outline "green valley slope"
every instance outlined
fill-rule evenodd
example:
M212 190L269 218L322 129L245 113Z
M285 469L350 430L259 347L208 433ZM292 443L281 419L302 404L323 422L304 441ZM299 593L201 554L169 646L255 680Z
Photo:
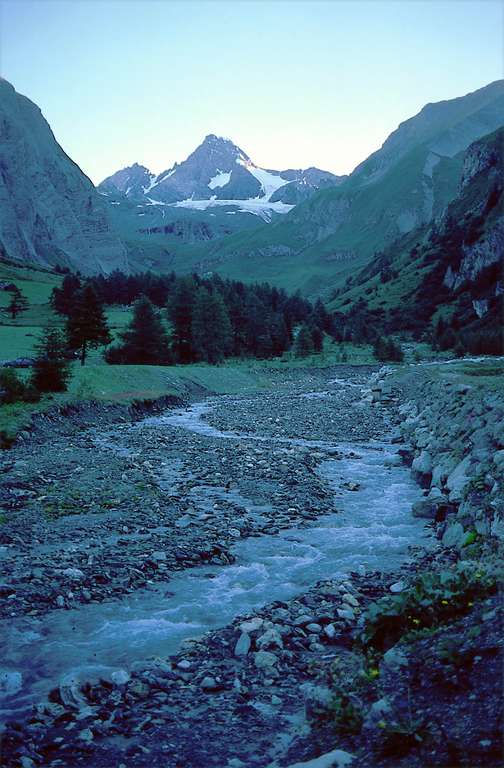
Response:
M343 288L336 292L328 307L343 313L356 310L369 312L392 330L421 330L426 328L431 320L454 320L454 330L466 334L482 334L497 339L504 327L502 300L504 292L504 127L470 144L469 148L457 158L461 165L461 177L457 193L437 222L422 226L396 241L365 267Z
M461 173L461 152L473 141L500 127L504 122L504 81L498 81L463 97L426 106L414 117L401 124L380 149L363 163L338 187L321 191L272 225L265 225L252 232L241 232L216 242L181 248L172 254L170 269L205 272L214 271L244 280L267 280L290 289L300 287L305 294L328 296L331 289L340 286L390 243L438 217L456 193Z

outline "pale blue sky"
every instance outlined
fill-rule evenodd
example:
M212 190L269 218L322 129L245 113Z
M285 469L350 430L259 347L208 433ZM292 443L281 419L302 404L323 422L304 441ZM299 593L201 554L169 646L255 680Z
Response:
M426 103L463 95L503 76L503 3L499 0L391 0L313 2L227 0L0 0L0 63L2 75L40 106L61 145L95 182L135 160L158 172L185 158L208 132L228 136L243 148L258 165L277 169L315 165L339 173L347 173L381 144L398 123L414 114Z

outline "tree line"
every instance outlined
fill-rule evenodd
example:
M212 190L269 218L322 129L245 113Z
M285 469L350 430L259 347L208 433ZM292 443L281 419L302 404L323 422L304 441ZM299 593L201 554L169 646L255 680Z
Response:
M333 319L320 300L313 305L299 294L289 295L283 290L267 284L246 285L239 281L224 279L217 275L206 278L195 275L184 277L146 273L128 276L116 271L110 275L92 277L84 283L79 275L66 274L60 287L53 290L51 301L54 310L67 317L70 345L81 350L81 360L85 359L86 349L77 343L86 335L82 329L82 295L86 290L88 305L92 294L96 306L133 305L133 319L116 342L106 350L105 357L108 363L165 364L171 363L182 364L201 361L216 364L228 357L270 358L280 355L293 346L297 355L302 355L321 350L325 333L335 334ZM87 343L107 344L106 335L100 340L99 333Z

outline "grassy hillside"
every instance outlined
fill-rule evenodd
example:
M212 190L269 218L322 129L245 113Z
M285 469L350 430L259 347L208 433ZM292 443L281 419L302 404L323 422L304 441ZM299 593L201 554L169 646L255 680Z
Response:
M65 319L52 311L49 302L52 290L61 284L62 276L41 268L29 266L21 266L0 261L0 283L14 283L26 297L29 303L27 311L19 314L14 321L6 311L11 295L8 291L0 290L0 360L8 360L20 357L30 357L33 353L42 329L48 325L62 327ZM111 329L116 333L128 323L131 317L131 310L115 307L108 308L106 312Z

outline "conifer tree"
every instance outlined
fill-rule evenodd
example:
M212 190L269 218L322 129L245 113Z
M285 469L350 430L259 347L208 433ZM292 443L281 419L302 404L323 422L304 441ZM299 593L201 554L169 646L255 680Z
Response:
M47 326L36 348L37 355L33 366L31 383L40 392L60 392L66 390L70 372L69 362L66 356L67 350L66 340L62 330Z
M68 344L70 348L78 351L82 367L84 366L88 350L108 344L112 340L102 305L99 301L92 286L87 284L77 296L70 312L67 323L67 330Z
M192 336L194 349L198 358L213 364L221 362L229 351L231 343L231 327L228 314L222 296L217 291L210 293L206 288L202 287L197 291L195 299L192 322Z
M195 299L196 287L194 280L191 278L186 278L179 281L177 285L168 307L168 316L173 326L172 335L175 358L177 362L186 363L194 360L194 354L192 334L192 325L193 307Z
M15 320L17 315L27 310L29 305L28 300L26 297L16 285L11 291L12 295L6 310L10 313L12 319Z
M327 333L331 333L333 329L333 319L326 309L321 299L319 297L315 303L315 304L310 317L310 325L313 327L318 327L321 331L325 331Z
M158 312L154 308L152 304L147 297L141 296L136 302L133 309L133 318L127 329L121 333L122 344L116 347L111 347L106 354L106 360L111 363L116 362L147 365L164 364L170 361L169 339Z
M279 311L272 316L270 323L271 330L272 354L275 355L280 355L288 349L291 343L291 336L284 317Z
M312 334L309 328L306 324L303 324L299 330L296 339L294 350L296 357L306 357L314 352L314 347Z
M68 316L72 309L76 299L76 295L81 289L81 281L78 275L72 274L67 274L63 279L61 287L55 287L52 292L50 302L54 310L59 314Z
M324 334L323 331L319 325L315 325L310 328L313 343L314 351L318 353L322 351L323 349Z

